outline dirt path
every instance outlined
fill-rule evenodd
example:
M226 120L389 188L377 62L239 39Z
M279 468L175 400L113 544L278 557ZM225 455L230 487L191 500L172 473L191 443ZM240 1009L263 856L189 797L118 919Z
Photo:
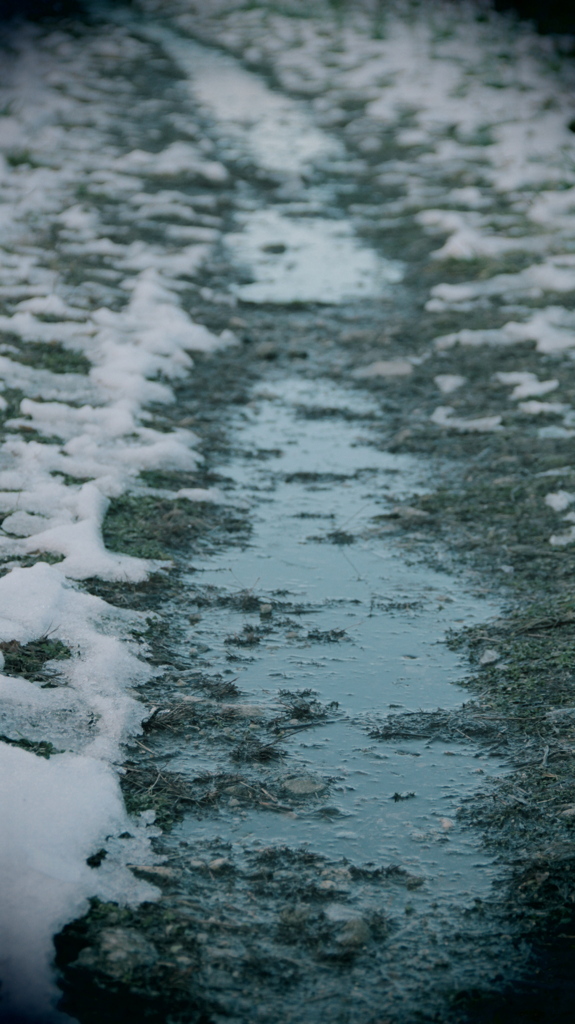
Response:
M3 556L8 572L3 578L3 751L22 799L53 773L45 824L35 812L7 852L49 848L41 939L27 950L35 924L17 893L35 893L36 875L7 868L19 922L4 937L6 1020L57 1021L48 945L54 931L62 1011L79 1021L266 1022L559 1021L572 1017L573 625L572 573L573 292L570 70L544 41L501 20L408 4L378 16L339 6L307 17L297 8L169 5L144 4L57 29L17 29L5 75L4 188L17 212L3 254ZM85 819L74 774L82 770L97 813ZM25 598L33 584L44 618L25 617ZM20 978L42 977L31 997Z

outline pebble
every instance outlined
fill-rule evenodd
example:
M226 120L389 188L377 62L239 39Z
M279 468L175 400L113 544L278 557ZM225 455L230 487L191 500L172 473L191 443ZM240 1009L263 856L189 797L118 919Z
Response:
M98 969L110 976L119 979L135 968L148 967L154 964L157 959L157 952L155 948L145 937L142 933L132 928L119 928L103 928L98 938L99 950L89 946L81 951L76 961L78 965L91 970Z
M173 877L174 873L173 869L159 865L129 865L134 869L149 875L154 875L158 877L169 878Z
M240 704L236 705L226 704L221 706L224 711L232 711L236 716L250 718L261 718L266 716L266 709L260 706L251 704Z
M219 857L221 858L216 858L209 862L208 866L211 871L216 873L230 868L232 867L232 863L229 859L224 857Z
M405 506L394 506L390 511L390 516L406 520L422 520L430 518L430 513L422 509L416 507L403 505Z
M341 945L350 948L362 946L367 944L371 937L371 932L366 922L361 918L356 918L346 922L340 932L336 937L336 941Z
M352 876L350 872L347 868L327 868L322 871L321 875L333 879L347 881L351 880Z
M297 795L308 795L318 793L326 789L325 784L315 779L308 777L297 777L284 780L283 785L290 793Z
M486 665L494 663L500 659L500 655L498 651L494 649L486 649L479 660L480 665Z
M264 617L272 615L273 608L271 604L265 604L261 604L259 610L260 616Z
M395 378L409 376L413 371L413 367L411 363L403 359L395 360L382 360L373 362L367 366L356 369L352 375L357 379L367 379L379 377L388 378Z
M326 919L333 923L346 923L352 920L358 920L358 915L357 911L348 905L334 902L327 905L324 911Z
M255 354L258 358L270 360L277 358L278 352L277 346L270 342L262 342L256 346L255 351L254 349Z

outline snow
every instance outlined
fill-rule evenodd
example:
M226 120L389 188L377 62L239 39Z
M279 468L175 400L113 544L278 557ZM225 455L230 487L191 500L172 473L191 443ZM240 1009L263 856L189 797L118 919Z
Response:
M466 378L457 374L440 374L435 377L434 380L441 392L445 394L449 394L462 387L466 382Z
M400 263L382 258L359 243L349 222L328 220L324 218L287 216L272 207L246 216L241 231L225 236L226 246L237 263L245 265L255 280L250 284L234 286L232 290L241 300L259 303L268 302L284 304L296 301L339 303L352 297L370 297L382 295L391 284L400 281L403 275Z
M129 820L123 806L113 761L127 732L138 728L142 714L137 702L126 691L129 683L144 682L150 672L122 640L102 628L112 609L98 598L77 592L60 568L39 562L28 569L15 568L0 580L0 638L25 643L46 635L68 645L76 656L64 663L67 684L65 724L53 722L49 733L56 744L69 744L69 733L88 719L97 720L97 728L88 730L82 752L56 753L47 760L2 742L0 746L0 769L4 783L0 796L0 813L3 824L0 839L0 970L8 1001L20 1013L36 1013L53 1003L56 993L50 970L51 936L86 905L87 896L133 901L154 898L157 890L136 880L119 857L112 857L105 873L95 877L85 860L109 838L127 831L145 833L145 827ZM60 690L42 690L32 683L2 675L0 681L3 706L23 707L29 720L31 707L37 707L45 724L62 719L62 696Z
M1 388L22 395L16 415L4 422L0 450L0 508L6 515L0 535L0 554L9 571L0 579L0 641L60 640L72 653L68 660L53 663L59 685L53 688L0 674L2 733L13 741L0 743L0 769L4 782L0 799L0 971L5 1013L50 1021L62 1018L55 1008L59 995L52 973L52 937L65 923L86 910L88 896L134 903L158 896L157 888L136 879L127 864L155 861L149 846L152 825L127 816L117 779L124 741L139 730L147 709L130 692L153 674L128 636L143 617L115 608L81 590L76 582L90 577L138 583L165 564L106 550L101 528L110 499L136 488L142 469L195 471L200 462L196 435L188 429L157 430L149 421L146 405L173 402L172 384L193 372L193 352L209 354L237 341L230 330L217 335L190 317L180 297L221 237L215 225L203 222L213 197L194 199L175 187L168 193L147 193L148 181L203 182L216 189L227 181L228 171L186 141L172 143L153 153L132 148L124 154L113 139L113 129L132 93L126 78L112 92L98 89L103 83L98 33L76 40L65 34L21 29L1 72L0 107L13 112L0 123L0 150L33 154L27 163L0 163L2 221L0 329L6 339L0 358ZM132 213L149 205L145 216L175 216L194 229L186 242L133 240L127 244L88 198L78 201L78 189L94 190L116 205L139 196L139 204L125 206ZM56 373L19 362L19 340L81 352L89 361L88 373ZM125 29L110 27L109 43L121 53L148 48ZM47 759L15 745L22 738L52 742L55 752ZM216 492L190 487L179 494L189 501L219 500ZM109 855L96 871L85 862L102 845ZM81 269L80 281L70 286L65 269L73 260ZM36 563L25 569L17 566L22 558Z
M557 512L565 511L575 499L575 495L573 495L568 492L562 491L548 493L545 498L545 504Z
M53 756L47 761L26 751L2 743L0 747L0 771L3 781L0 802L2 829L0 836L0 888L2 904L0 918L0 973L3 979L4 1011L14 1010L33 1019L40 1009L50 1005L56 994L50 971L52 937L69 919L84 910L87 897L97 895L104 899L119 899L133 903L155 896L156 890L149 884L137 881L125 864L117 863L114 872L98 872L98 881L85 860L112 834L119 835L133 825L127 818L115 773L107 764L92 757L66 753ZM55 1014L42 1020L57 1019Z
M503 418L499 415L467 419L453 415L454 411L453 407L447 406L439 406L434 411L430 418L432 423L438 426L457 430L464 433L469 432L492 432L502 430L501 420Z
M515 385L510 397L514 400L543 395L553 391L559 386L559 381L555 379L544 381L539 381L536 375L531 372L519 371L512 371L510 372L499 372L495 374L495 378L500 382L507 385Z
M536 311L523 322L509 321L502 328L474 329L468 328L435 338L436 350L446 350L458 344L467 347L493 346L512 346L525 341L532 341L536 343L536 350L542 354L557 354L575 348L575 316L571 311L559 306L551 306Z

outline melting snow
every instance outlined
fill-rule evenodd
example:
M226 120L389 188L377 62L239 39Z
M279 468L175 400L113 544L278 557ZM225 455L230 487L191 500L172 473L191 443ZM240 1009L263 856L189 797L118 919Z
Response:
M233 291L241 300L259 303L266 302L285 304L296 302L338 303L353 297L374 297L386 292L390 284L399 282L404 274L399 262L381 259L374 250L366 248L359 243L348 221L335 221L314 217L301 218L285 216L279 209L269 208L252 214L245 218L242 231L226 236L226 245L237 263L244 265L255 279L254 283L234 286Z

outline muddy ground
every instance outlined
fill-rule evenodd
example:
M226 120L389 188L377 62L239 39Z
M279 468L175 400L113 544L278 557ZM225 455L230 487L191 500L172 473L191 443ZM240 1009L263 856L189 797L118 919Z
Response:
M384 977L396 924L378 911L381 892L397 886L415 890L422 881L396 866L363 868L287 848L266 850L240 867L231 862L225 838L200 851L170 837L183 813L202 816L221 805L276 807L285 814L316 795L288 795L275 771L282 720L252 740L234 709L235 683L194 669L194 658L183 655L179 635L166 619L152 622L146 637L152 660L168 669L140 695L151 711L142 738L127 753L122 786L130 809L154 809L163 831L154 846L166 859L146 875L162 888L162 900L134 910L96 903L88 916L67 927L55 941L66 1010L81 1021L312 1021L328 1015L332 1021L566 1021L572 1019L575 941L573 824L575 817L573 654L575 642L574 558L571 549L549 547L554 517L541 501L549 486L548 472L560 469L566 479L571 441L538 441L509 424L504 436L451 436L429 429L428 418L437 401L433 378L439 370L483 378L480 357L461 351L423 363L407 381L365 386L381 405L377 425L383 449L417 454L441 468L442 487L401 506L375 526L412 557L457 573L473 571L474 586L496 596L509 611L492 623L451 634L450 643L469 657L468 703L457 712L395 714L371 734L379 738L469 738L504 757L511 771L462 805L460 819L481 831L482 841L504 868L498 892L465 914L453 935L442 921L429 949L420 950L414 936L404 941L401 978ZM214 359L197 360L194 378L180 391L174 416L192 420L204 440L205 475L194 484L223 484L217 467L233 453L234 439L225 428L230 402L242 407L253 385L284 367L312 380L336 379L374 355L401 356L405 338L427 340L425 315L361 307L274 309L243 305L231 315L211 302L194 310L199 320L218 330L230 325L240 333L242 345ZM108 514L107 545L134 554L171 555L178 565L196 551L249 543L250 515L218 511L192 516L175 503L152 510L128 508L128 528L119 507ZM218 742L224 728L231 742L225 771L188 781L170 773L168 760L155 767L155 755L166 750L166 741L200 731L206 743ZM115 587L94 581L91 590L110 601L156 612L166 600L166 579L137 588ZM345 901L358 887L374 892L372 916L342 925L329 922L321 908L335 896ZM482 986L465 986L465 962L478 942L492 948ZM284 721L311 722L327 710L287 695ZM195 693L211 698L210 706L173 704L171 688L183 675ZM264 600L256 592L239 592L238 607L253 613ZM434 279L424 254L413 270L413 281ZM169 575L174 601L190 601L179 586L177 569ZM525 345L524 367L539 369L541 358ZM481 654L495 648L500 659L481 666ZM236 643L256 644L261 637L249 632ZM506 353L493 357L493 369L506 367ZM454 963L456 983L445 984L443 976ZM245 917L247 892L255 921Z
M507 408L501 433L458 433L429 422L438 403L437 374L462 375L471 383L463 403L468 417L499 413L505 389L493 376L510 369L560 376L560 401L575 399L575 361L538 354L533 343L489 351L489 378L485 375L485 350L459 347L430 353L430 339L462 328L462 314L429 315L424 308L431 286L521 270L528 257L461 263L430 258L437 244L413 220L377 238L364 223L365 237L388 258L402 257L408 269L398 298L326 304L260 305L226 301L227 288L242 278L223 252L204 267L187 296L190 315L216 332L231 328L240 343L212 357L194 356L194 374L177 385L177 404L154 411L154 426L190 425L199 436L205 461L199 474L145 474L144 482L156 488L229 486L221 469L237 457L234 417L251 403L255 386L270 387L283 374L314 382L333 382L369 397L379 410L368 418L380 450L418 456L429 469L427 493L412 496L373 521L369 529L410 559L449 572L498 603L502 613L493 621L452 631L448 643L469 661L461 682L468 700L454 711L393 713L373 724L369 738L382 742L420 738L470 741L505 764L505 773L461 803L459 817L498 864L499 883L490 897L449 912L433 904L410 932L411 898L423 880L397 864L363 864L286 846L266 847L236 863L223 826L220 839L194 843L177 830L183 819L201 821L223 809L264 809L287 815L324 805L323 787L290 774L289 731L314 726L339 713L309 690L281 690L275 714L244 710L236 678L197 664L202 645L191 648L181 623L200 621L206 593L188 581L193 558L251 544L251 510L137 495L112 501L103 533L109 549L144 557L172 559L174 567L137 586L89 580L85 588L114 604L151 613L147 628L136 635L159 674L141 690L143 732L126 751L121 776L127 807L157 823L154 863L133 868L161 889L159 900L131 908L94 901L90 913L65 927L55 941L63 1010L81 1023L232 1024L333 1021L339 1024L456 1024L572 1021L575 1010L575 771L575 646L574 547L549 545L558 517L543 498L556 485L569 490L575 476L570 437L541 437L514 408ZM229 635L230 666L287 623L305 621L306 608L279 594L271 604L256 586L238 590L232 612L247 615L243 631ZM231 227L241 188L263 204L278 186L252 167L229 164L231 181L214 189L220 214ZM186 777L170 769L170 759L190 740L219 754L222 770ZM362 177L339 175L339 210L381 200L381 187L367 172ZM376 360L400 359L406 351L427 356L407 376L354 378L354 371ZM45 660L66 656L66 651L30 652L11 650L12 669L35 679ZM363 107L359 97L339 133L353 156ZM331 542L350 546L362 538L351 522ZM402 918L385 910L389 892L402 891ZM316 415L345 416L361 429L365 417L322 408ZM343 638L328 624L324 641L335 644ZM95 872L107 854L103 847L89 861ZM383 143L393 158L392 138Z

